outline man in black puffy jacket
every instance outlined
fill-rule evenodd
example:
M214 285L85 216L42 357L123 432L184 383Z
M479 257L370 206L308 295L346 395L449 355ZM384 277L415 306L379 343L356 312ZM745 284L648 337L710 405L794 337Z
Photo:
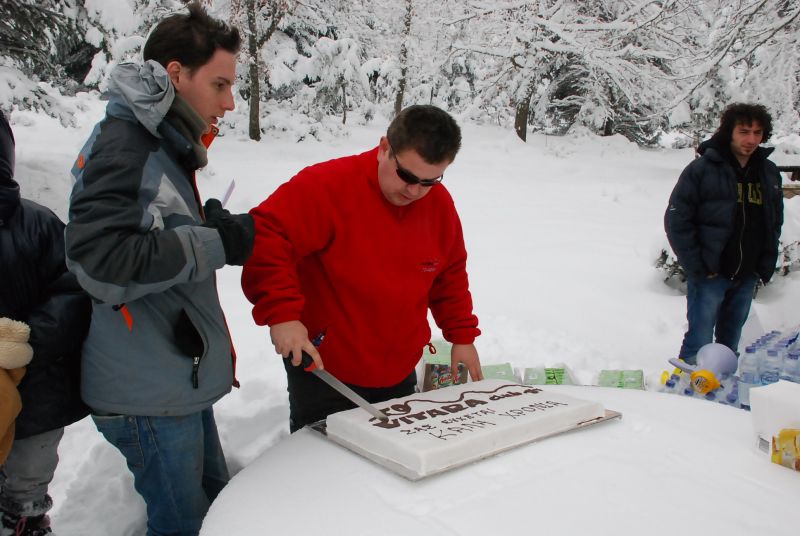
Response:
M66 426L86 416L89 411L81 400L79 387L81 346L88 330L91 312L91 301L65 266L64 225L52 211L34 202L20 198L19 186L14 179L14 138L6 118L0 112L0 283L0 315L28 325L30 329L29 343L33 350L33 357L19 386L22 409L16 421L16 435L8 458L0 470L0 534L36 536L50 533L46 513L53 504L47 492L58 462L57 448Z
M691 364L695 364L698 348L713 341L726 345L737 353L742 328L747 318L757 281L768 282L775 270L779 249L779 238L783 221L783 202L780 173L774 163L767 159L773 149L759 146L770 138L772 129L771 116L763 105L735 103L724 109L718 131L698 148L699 156L684 169L671 195L665 217L665 227L670 244L688 278L687 312L688 326L678 357Z

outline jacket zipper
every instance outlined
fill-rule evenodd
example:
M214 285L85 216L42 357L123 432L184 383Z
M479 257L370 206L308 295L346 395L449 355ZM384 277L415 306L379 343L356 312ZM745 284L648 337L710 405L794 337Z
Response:
M739 261L737 267L732 276L731 280L735 279L741 268L743 261L743 239L746 223L746 211L745 207L747 191L746 193L745 189L748 183L747 184L748 175L750 167L748 165L745 169L742 184L742 226L740 232L738 247L739 253Z
M199 368L202 355L192 357L192 370L191 377L192 385L194 389L199 389ZM195 324L195 328L203 343L203 347L207 354L209 350L209 344L204 335L199 328Z
M193 388L197 389L199 386L199 381L198 376L199 370L200 356L193 357L192 376L192 382Z

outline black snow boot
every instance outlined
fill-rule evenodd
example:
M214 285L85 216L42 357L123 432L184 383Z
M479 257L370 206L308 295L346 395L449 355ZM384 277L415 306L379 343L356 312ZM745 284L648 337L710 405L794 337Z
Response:
M45 515L41 515L33 517L25 517L19 516L5 512L3 512L0 521L0 536L45 536L47 535L54 536L50 527L50 522L49 517Z

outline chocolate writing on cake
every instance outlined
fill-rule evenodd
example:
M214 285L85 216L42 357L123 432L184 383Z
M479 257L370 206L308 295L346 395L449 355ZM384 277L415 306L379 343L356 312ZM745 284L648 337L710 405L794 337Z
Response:
M497 425L497 420L516 419L530 413L543 411L568 404L547 400L532 402L526 401L526 395L534 395L540 393L540 389L512 384L501 386L491 391L465 391L455 400L410 399L381 410L390 417L388 421L369 420L373 426L388 429L396 429L405 436L415 435L421 433L443 440ZM522 397L518 407L501 411L486 406L491 402L516 397ZM436 404L435 408L419 409L420 404Z

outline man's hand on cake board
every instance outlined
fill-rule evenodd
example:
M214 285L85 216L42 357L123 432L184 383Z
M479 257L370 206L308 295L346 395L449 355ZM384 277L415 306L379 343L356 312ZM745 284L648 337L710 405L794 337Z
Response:
M295 320L276 324L270 327L270 334L272 342L277 352L285 358L291 358L292 365L296 367L301 364L303 350L312 357L317 369L324 369L323 363L320 355L317 349L308 338L308 329L299 321Z
M483 376L478 353L474 344L453 344L451 352L451 371L452 371L458 371L458 364L462 362L467 369L472 380L475 381L483 380ZM454 372L453 375L454 382L457 382L458 374Z

